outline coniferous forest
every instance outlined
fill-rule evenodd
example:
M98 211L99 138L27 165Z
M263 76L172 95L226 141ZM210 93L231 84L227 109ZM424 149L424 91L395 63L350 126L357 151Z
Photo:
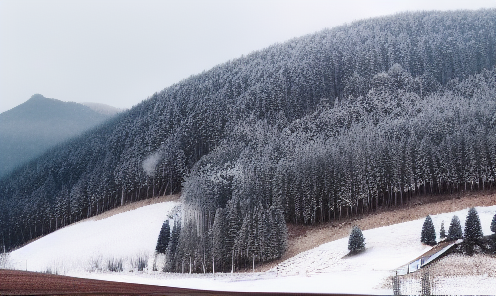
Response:
M52 149L45 154L0 180L0 242L8 251L64 226L130 202L181 191L183 204L181 221L175 221L166 255L166 270L200 272L233 271L281 257L287 246L287 223L312 224L369 212L379 208L399 206L420 195L452 193L469 190L483 190L495 186L496 167L496 10L407 13L361 21L290 40L225 63L166 88L97 128Z

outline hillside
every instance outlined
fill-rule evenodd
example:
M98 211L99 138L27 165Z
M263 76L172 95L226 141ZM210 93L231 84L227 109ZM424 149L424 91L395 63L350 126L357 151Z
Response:
M258 271L267 271L283 261L303 252L317 247L322 244L330 242L339 239L349 237L352 225L357 225L363 230L378 228L424 218L428 215L436 215L444 213L465 210L472 207L488 207L496 205L496 194L494 191L490 192L470 192L457 195L431 196L420 198L407 204L403 207L380 211L365 215L317 225L289 225L289 229L288 250L281 259L271 263L263 265L256 269ZM449 224L449 220L445 220L446 228ZM463 221L464 217L459 217Z
M28 101L12 109L0 114L0 178L4 176L17 167L38 156L55 146L72 137L79 135L85 131L91 129L110 117L111 114L104 114L96 112L85 106L75 103L46 98L38 94L32 96Z
M181 271L185 262L192 262L192 272L238 270L254 260L257 264L282 258L287 248L287 222L298 225L316 224L400 206L428 194L455 194L462 191L483 190L494 186L496 174L496 10L407 13L361 21L293 39L227 62L160 91L130 110L115 117L98 128L70 141L15 171L7 178L0 180L0 240L9 250L64 226L132 202L181 191L183 207L178 245L169 249L167 268L171 271Z
M224 273L190 275L186 264L184 273L166 273L162 271L164 256L153 257L153 252L161 223L167 218L175 202L159 202L107 217L86 220L59 230L9 254L8 267L23 270L42 271L87 278L198 289L206 289L226 291L245 291L318 293L391 294L390 278L395 269L411 261L431 248L420 243L420 231L426 214L430 214L438 234L442 220L446 224L453 215L458 215L463 225L469 207L476 206L480 217L484 234L490 234L489 226L492 218L496 213L496 206L483 206L495 203L496 194L467 194L456 199L443 200L399 209L391 216L372 214L353 221L344 220L339 227L349 233L351 222L363 226L367 250L358 256L346 257L348 235L336 238L333 225L307 227L305 240L314 240L317 233L321 241L306 250L295 253L261 272L258 265L256 272L252 273L251 266L241 273L236 274ZM436 263L429 269L435 286L434 294L457 294L463 291L467 294L494 294L494 261L482 255L470 256L453 255ZM420 287L417 273L407 276L402 292L408 294L417 294ZM109 262L122 262L123 271L119 272L109 271ZM138 273L136 261L140 257L147 258L147 266ZM290 245L295 243L295 237L290 237ZM349 285L358 280L361 285ZM481 281L485 283L478 286L473 285ZM153 269L154 263L158 270ZM450 264L449 268L442 267Z
M177 202L170 201L151 204L110 216L96 217L68 226L35 241L9 254L9 267L16 269L24 269L41 272L49 271L62 274L77 271L95 271L108 270L108 264L121 262L126 270L131 269L137 265L138 259L142 258L152 267L154 260L154 253L158 235L163 222L169 219L168 215Z

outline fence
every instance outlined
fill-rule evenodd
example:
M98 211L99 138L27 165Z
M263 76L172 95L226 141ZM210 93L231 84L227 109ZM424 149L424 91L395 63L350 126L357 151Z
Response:
M393 295L429 295L436 294L436 280L431 275L428 267L425 267L420 270L416 272L405 275L396 275L392 277L393 284Z

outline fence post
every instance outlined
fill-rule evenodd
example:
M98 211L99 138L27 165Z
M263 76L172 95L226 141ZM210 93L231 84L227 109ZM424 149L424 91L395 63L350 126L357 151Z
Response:
M398 276L398 272L396 270L395 276L393 278L393 295L401 295L401 293L400 280Z
M430 278L428 269L424 271L422 271L421 282L421 294L424 295L431 295Z

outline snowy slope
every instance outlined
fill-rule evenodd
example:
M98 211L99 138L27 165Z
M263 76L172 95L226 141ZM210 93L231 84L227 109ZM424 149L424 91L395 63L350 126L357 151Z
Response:
M419 242L423 219L363 231L367 248L364 253L351 257L346 257L348 237L327 243L298 255L283 262L268 272L258 273L213 274L168 274L153 271L149 268L143 272L88 272L88 264L93 258L114 256L130 258L140 253L153 253L160 226L169 211L175 203L163 203L145 207L98 221L89 221L65 228L41 239L11 254L11 260L17 260L17 268L24 269L24 260L28 260L28 270L45 270L63 257L64 265L63 273L75 276L117 281L214 290L239 291L296 292L390 294L391 290L384 287L385 280L399 267L411 261L430 248ZM460 285L464 286L466 293L496 294L491 287L496 287L496 279L479 276L453 280L459 285L446 284L456 290L440 287L437 292L456 294L460 291ZM468 209L461 211L431 216L438 234L443 219L446 231L453 215L459 215L463 228ZM490 234L490 222L496 211L496 206L476 208L480 216L484 234ZM480 282L484 283L476 290L471 290ZM67 262L74 262L69 269Z
M66 273L70 271L99 269L106 264L109 259L123 259L124 263L135 259L139 256L151 258L154 252L158 236L162 223L167 219L167 215L178 202L164 202L142 207L135 210L122 213L100 220L91 219L60 229L25 246L12 252L9 257L10 264L17 269L35 271L45 271L49 269L53 272Z

